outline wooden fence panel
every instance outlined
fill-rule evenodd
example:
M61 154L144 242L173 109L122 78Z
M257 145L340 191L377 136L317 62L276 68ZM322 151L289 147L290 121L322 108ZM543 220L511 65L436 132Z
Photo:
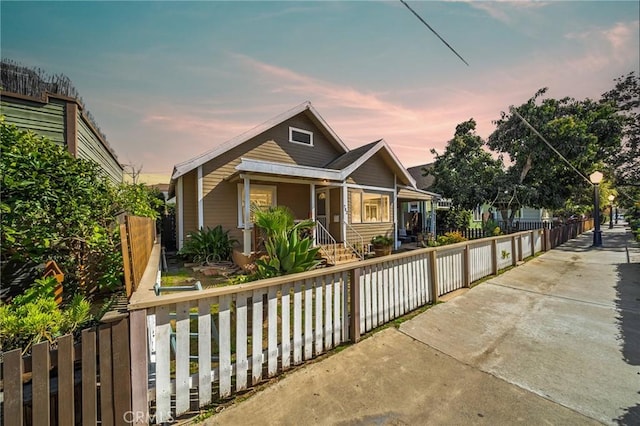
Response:
M152 218L132 216L125 216L124 221L120 228L125 279L125 285L128 298L137 289L143 274L149 261L155 240L155 222Z
M23 426L23 386L22 382L23 370L22 349L16 349L3 354L3 375L4 397L4 424L7 426Z
M4 397L2 414L4 425L55 425L66 426L80 423L93 426L99 423L105 425L122 424L124 413L131 410L130 385L131 371L129 367L128 321L125 317L121 321L82 331L80 342L74 345L73 335L60 336L54 349L47 341L36 344L31 348L31 355L23 357L21 348L2 353L3 382L2 387ZM120 329L126 339L113 338L118 334L114 329ZM126 359L126 368L119 369L120 358Z
M471 282L476 281L492 274L492 259L491 261L492 252L491 241L488 241L481 244L470 245L469 250L469 259L471 274Z

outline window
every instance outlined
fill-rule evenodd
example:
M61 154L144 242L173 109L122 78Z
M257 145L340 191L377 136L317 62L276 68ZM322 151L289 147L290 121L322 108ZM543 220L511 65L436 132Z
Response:
M261 208L265 208L275 206L277 205L276 194L276 186L258 185L250 185L250 201L251 209L253 210L254 206ZM244 184L238 184L238 227L244 227L244 188ZM249 226L252 227L254 218L253 211L251 211L250 215L251 223Z
M351 192L351 223L358 223L362 222L361 208L362 206L362 194L359 192Z
M376 193L360 192L351 192L351 223L366 223L389 222L390 212L390 196Z
M292 127L289 127L289 141L293 143L303 144L304 145L313 146L313 133L309 131L296 128Z
M473 221L478 222L482 221L482 211L481 206L477 206L473 211Z

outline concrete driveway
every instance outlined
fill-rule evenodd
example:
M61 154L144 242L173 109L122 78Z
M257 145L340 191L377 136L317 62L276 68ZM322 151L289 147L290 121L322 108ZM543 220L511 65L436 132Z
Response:
M263 391L207 420L205 424L491 424L640 424L640 260L640 250L627 248L628 237L620 227L604 231L604 248L592 249L590 232L557 249L490 280L447 302L436 306L396 328L387 329L335 355L294 372Z

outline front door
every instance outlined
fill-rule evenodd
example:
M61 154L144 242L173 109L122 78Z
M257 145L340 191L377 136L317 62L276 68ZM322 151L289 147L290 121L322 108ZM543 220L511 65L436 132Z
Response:
M323 227L327 228L329 222L327 218L330 212L329 207L329 193L328 188L322 188L316 190L316 216L318 221Z

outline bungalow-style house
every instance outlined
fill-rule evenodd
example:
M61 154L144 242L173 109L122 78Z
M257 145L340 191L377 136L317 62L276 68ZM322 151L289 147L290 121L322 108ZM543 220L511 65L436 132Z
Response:
M326 246L341 247L362 257L368 251L371 238L378 235L387 235L397 241L398 219L398 206L404 201L427 201L433 199L433 194L418 190L413 179L399 161L387 143L381 139L355 149L350 150L309 102L305 102L201 155L176 165L172 173L170 195L176 194L177 234L178 249L182 246L189 232L205 227L220 225L239 241L243 253L249 255L255 248L252 220L251 206L287 206L297 219L311 219L317 223L313 233L315 242Z

